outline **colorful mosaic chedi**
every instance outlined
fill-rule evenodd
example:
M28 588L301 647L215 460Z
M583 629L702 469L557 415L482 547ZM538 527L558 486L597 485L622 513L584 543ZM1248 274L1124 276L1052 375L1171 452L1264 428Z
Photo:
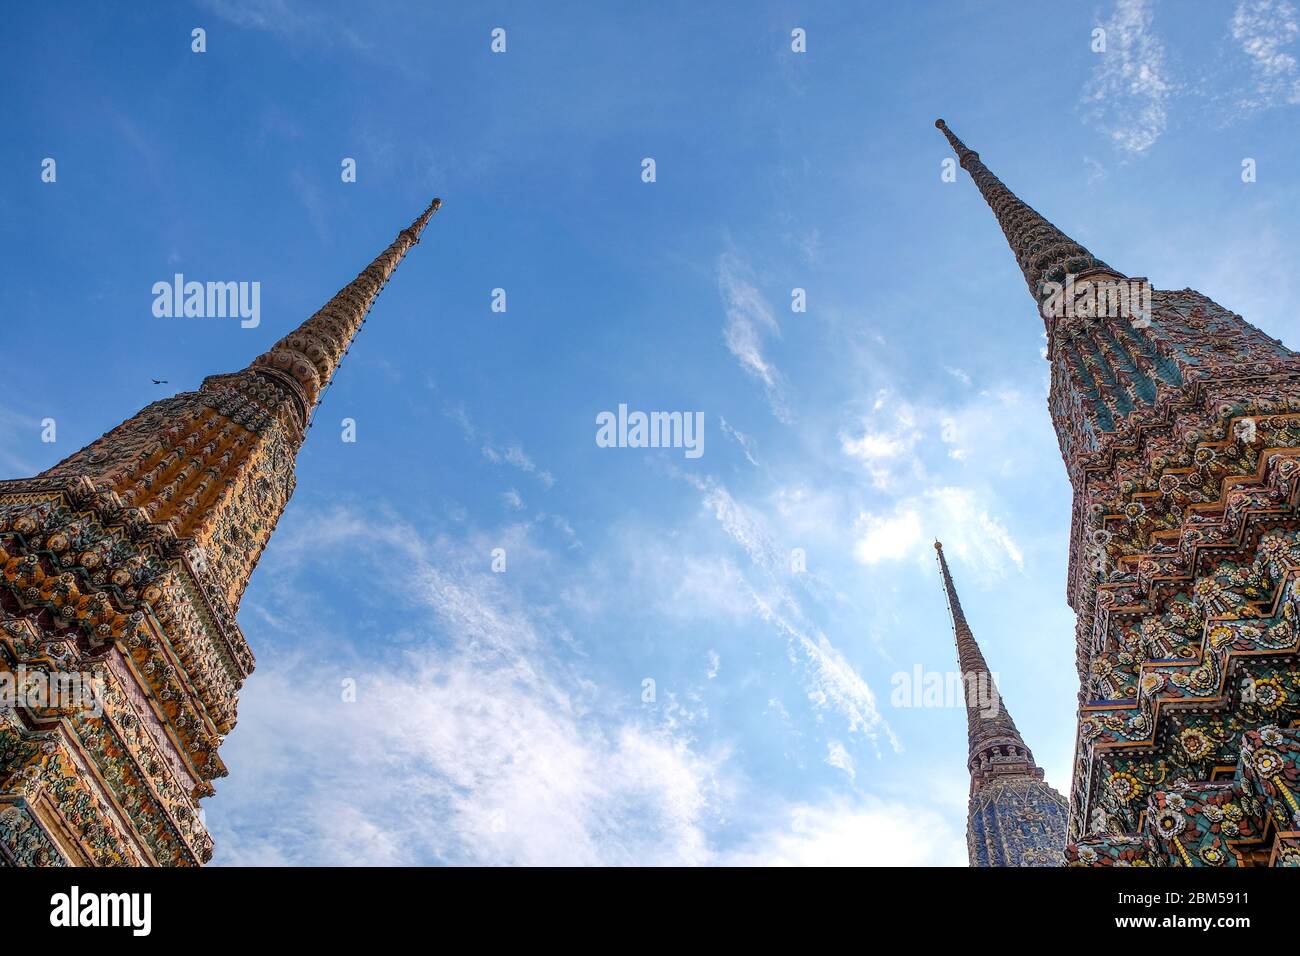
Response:
M961 606L940 542L934 543L951 615L966 706L968 733L968 768L971 779L967 833L968 854L970 866L1057 866L1062 865L1068 808L1065 799L1044 781L1044 777L1005 706Z
M245 587L294 489L294 466L310 417L379 292L441 204L437 200L376 259L311 318L240 372L206 378L199 390L159 401L36 478L0 482L0 676L45 690L21 696L18 709L0 711L0 865L198 865L211 858L213 844L200 816L198 800L213 793L212 780L227 774L217 751L236 721L237 694L255 661L235 618ZM94 689L94 706L73 706L54 688L75 686L82 677Z
M1149 289L1150 309L1052 308L1062 286L1072 282L1076 291L1122 288L1135 281L1106 265L1017 198L940 120L937 124L993 210L1046 324L1051 377L1049 407L1074 493L1067 598L1077 615L1076 658L1080 681L1080 717L1071 795L1067 862L1084 865L1299 865L1300 664L1296 625L1300 555L1300 356L1197 291Z

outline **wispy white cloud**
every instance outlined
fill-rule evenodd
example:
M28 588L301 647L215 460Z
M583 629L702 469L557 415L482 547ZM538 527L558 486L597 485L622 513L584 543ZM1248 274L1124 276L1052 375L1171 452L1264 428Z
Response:
M754 800L726 745L700 746L695 733L710 715L698 692L664 690L658 708L640 707L640 686L599 688L559 650L555 621L479 560L487 534L456 541L426 537L391 517L334 507L278 541L272 576L315 581L331 554L347 553L351 573L380 581L397 553L408 572L386 582L414 624L407 646L398 655L333 634L322 641L329 654L304 650L265 658L241 697L241 723L223 752L232 770L209 813L221 864L409 865L418 863L552 865L719 865L773 863L890 863L877 835L897 826L892 805L877 800L798 804L780 825L754 831L737 851L721 841L722 823L743 807L744 818L768 814L767 800ZM888 734L868 685L824 636L803 636L790 624L798 608L776 608L790 597L780 595L764 609L806 660L808 698L817 710L840 716L847 733ZM761 518L735 502L721 508L722 519L765 563L776 551ZM826 743L825 762L856 780L856 763L847 737ZM319 616L315 612L271 625L297 634ZM943 862L925 845L891 861ZM719 678L723 655L708 649L706 678ZM792 717L775 697L767 710L788 726ZM767 599L749 590L755 606Z
M1196 77L1189 82L1177 77L1167 58L1166 45L1155 29L1154 0L1119 0L1111 17L1102 25L1106 32L1106 51L1095 54L1094 70L1083 91L1080 106L1086 121L1103 133L1122 156L1142 156L1157 142L1168 126L1170 107L1176 98L1214 111L1215 121L1229 124L1262 109L1300 105L1300 67L1295 48L1300 38L1300 17L1292 0L1238 0L1225 28L1239 58L1222 52L1216 59L1197 61ZM1105 177L1105 169L1095 159L1085 158L1090 184Z
M720 671L721 663L721 657L717 652L711 649L708 653L709 664L706 673L706 677L710 680L716 679Z
M959 461L980 459L983 469L1006 472L1010 457L1024 452L1016 448L1019 422L1038 411L1027 395L1016 389L1001 388L980 391L955 405L918 405L885 388L877 392L870 409L852 428L842 429L838 436L840 450L866 472L877 490L891 491L935 481L932 473L942 463L924 461L923 456L936 447L943 448L947 457Z
M913 506L904 506L890 514L882 516L865 513L860 516L858 523L859 536L855 546L855 555L862 563L870 565L885 561L899 560L914 555L925 539L918 511Z
M853 759L843 744L837 740L830 740L828 744L826 763L842 771L851 779L855 779L856 773Z
M1297 74L1297 58L1289 51L1300 37L1300 28L1295 7L1286 0L1240 0L1228 25L1232 38L1251 61L1255 83L1253 91L1241 97L1239 105L1248 108L1259 108L1276 105L1300 103L1300 78Z
M786 824L756 837L749 847L729 855L727 861L736 865L765 866L966 866L965 840L941 814L916 804L869 798L863 803L840 798L821 805L801 804L790 808Z
M747 460L756 467L760 464L754 454L752 439L729 424L725 418L720 416L720 428L723 433L734 440L741 448Z
M516 442L500 445L475 425L464 408L459 405L444 407L444 414L458 425L469 443L478 446L481 454L485 459L495 464L507 464L533 477L548 489L554 486L555 478L550 472L538 466L529 454Z
M884 490L894 485L901 476L917 477L923 469L914 452L925 436L927 426L913 406L882 391L877 395L870 417L863 420L859 430L853 433L841 432L839 437L841 451L861 465L870 476L875 487Z
M241 725L223 753L238 771L222 790L231 814L217 819L219 862L382 865L438 862L490 864L696 864L710 862L707 831L726 780L727 750L700 751L684 733L692 712L678 705L660 722L598 690L558 654L552 623L477 560L480 543L426 543L409 528L397 527L376 538L374 516L336 512L311 524L361 566L387 567L393 541L402 543L408 574L388 584L411 605L423 637L397 657L353 646L333 647L330 657L292 655L264 663L241 698ZM303 553L309 562L333 552L319 547ZM629 687L624 700L639 702L639 687ZM354 680L355 700L343 695Z
M547 488L552 487L554 483L554 477L547 471L540 469L529 455L517 444L511 444L502 450L498 450L488 445L483 446L483 454L491 460L497 460L502 459L507 463L528 474L533 475Z
M754 577L743 575L736 582L741 594L746 594L754 613L787 641L792 659L801 665L808 700L817 711L834 713L850 733L861 733L873 745L882 734L895 750L902 746L879 711L874 692L854 667L810 619L799 597L787 582L790 576L789 549L778 544L764 514L737 501L724 485L713 479L687 475L685 479L701 491L703 506L729 537L748 554Z
M361 675L356 703L340 703L338 688L348 671L302 660L281 661L251 682L240 705L249 730L230 747L242 780L222 790L235 792L237 810L218 830L220 862L239 864L407 865L432 862L523 865L696 864L708 861L705 828L719 785L718 774L726 754L700 755L680 736L631 721L599 723L583 713L580 687L557 682L534 658L475 652L462 646L450 653L421 648L399 663Z
M823 260L823 246L820 231L816 227L799 232L791 232L786 235L786 241L798 251L806 263L810 265L820 265Z
M766 339L780 337L780 327L769 304L754 284L748 268L735 254L727 253L720 257L717 270L719 288L725 312L724 335L728 348L746 373L761 383L773 414L781 422L790 423L793 418L788 396L788 386L785 376L764 354Z
M1094 54L1095 67L1083 91L1081 104L1086 120L1105 135L1122 155L1143 155L1156 143L1168 126L1168 102L1175 89L1166 66L1165 45L1153 29L1153 4L1148 0L1119 0L1111 17L1102 24L1106 38L1106 51Z
M914 405L883 389L856 428L839 434L840 452L869 475L874 489L885 492L861 507L853 523L853 554L858 561L872 567L925 556L935 536L943 538L946 547L975 564L985 578L1002 576L1011 567L1023 567L1023 552L1002 515L1015 513L1012 503L1001 500L999 490L1006 482L1053 450L1050 430L1037 416L1037 401L1015 388L985 389L954 405Z
M969 374L964 370L958 367L946 366L944 368L945 372L960 382L964 385L968 386L972 386L972 380Z
M1002 522L992 515L988 505L977 492L967 488L946 486L929 489L919 496L907 498L895 504L892 510L883 514L861 513L856 528L855 557L864 564L871 565L926 556L931 543L936 537L942 540L946 551L975 566L986 579L1000 577L1013 565L1020 570L1024 565L1022 549Z
M338 43L358 51L370 51L370 45L363 41L345 18L330 16L311 4L294 2L294 0L201 0L201 5L223 20L237 27L271 33L298 46L328 47Z

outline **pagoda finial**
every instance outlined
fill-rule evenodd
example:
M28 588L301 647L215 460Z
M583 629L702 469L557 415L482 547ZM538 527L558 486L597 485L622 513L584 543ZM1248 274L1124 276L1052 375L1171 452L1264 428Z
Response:
M948 127L943 119L940 118L935 120L935 126L942 131L957 154L959 162L964 166L964 158L967 153L978 160L978 154L965 145Z
M978 153L965 145L948 127L943 119L936 119L935 126L942 131L955 152L959 163L970 175L993 212L1016 258L1034 300L1039 305L1047 294L1043 282L1054 282L1064 285L1067 274L1079 278L1105 274L1120 278L1124 277L1063 232L1021 200L982 163Z
M1002 702L997 686L965 616L940 542L936 540L934 545L953 623L954 634L967 711L969 752L968 763L974 789L991 776L1009 774L1030 775L1042 780L1043 772L1034 763L1034 758Z
M287 386L301 406L299 410L304 424L333 376L362 324L378 293L411 247L419 242L422 231L442 203L435 197L424 212L354 279L305 322L253 361L251 368Z

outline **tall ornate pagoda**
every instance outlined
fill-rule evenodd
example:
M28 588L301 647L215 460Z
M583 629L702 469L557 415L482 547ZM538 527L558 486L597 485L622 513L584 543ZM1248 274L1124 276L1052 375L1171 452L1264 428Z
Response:
M0 482L0 673L69 685L75 675L88 675L99 689L94 706L70 705L69 695L23 696L17 709L0 711L0 865L198 865L210 859L214 844L201 819L198 800L213 793L212 780L227 774L217 750L235 724L238 692L255 661L236 619L242 593L295 487L295 461L312 412L382 288L441 204L437 198L388 248L314 315L240 372L207 377L198 390L155 402L87 447L34 478Z
M1044 776L1006 708L963 611L940 542L934 543L952 620L967 713L969 755L968 768L971 779L967 832L969 863L974 867L1031 866L1060 866L1063 862L1068 807L1064 798L1044 781Z
M1021 201L941 121L936 121L994 213L1046 323L1051 379L1049 408L1074 494L1066 597L1077 615L1076 655L1080 684L1080 715L1071 796L1069 862L1082 865L1300 865L1300 665L1297 654L1300 559L1300 356L1190 287L1175 291L1149 289L1150 310L1060 309L1059 290L1071 280L1082 302L1133 280L1102 262Z

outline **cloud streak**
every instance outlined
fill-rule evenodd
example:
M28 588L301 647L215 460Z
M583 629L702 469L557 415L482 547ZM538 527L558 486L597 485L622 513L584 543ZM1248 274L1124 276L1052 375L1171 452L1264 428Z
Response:
M711 478L686 477L702 493L702 504L729 537L749 555L756 581L743 573L737 582L757 616L787 640L792 659L802 666L808 701L818 710L837 714L849 732L860 733L874 745L882 735L895 751L902 746L879 711L873 690L807 615L798 596L786 582L790 575L789 550L778 545L763 514L738 502L722 484Z
M769 305L752 281L748 267L734 254L728 253L720 258L717 270L718 285L725 312L723 331L727 347L746 374L760 383L772 413L782 423L792 423L793 417L788 395L788 384L784 375L763 353L768 340L780 337L780 328Z
M368 516L335 514L330 520L312 522L317 555L345 548L359 568L378 572L397 543L411 571L389 585L411 606L417 640L400 654L335 646L331 659L294 653L263 664L241 699L241 726L224 753L237 772L221 790L230 814L218 819L219 862L238 864L410 865L415 863L557 865L693 865L709 861L707 833L724 780L726 748L698 751L687 736L598 690L560 654L561 640L552 623L466 553L428 545L406 528L393 528L377 540ZM623 700L639 703L640 686L632 686ZM293 568L311 573L313 558ZM436 566L423 556L439 554Z
M498 444L475 425L464 408L460 406L444 408L444 414L460 427L467 442L478 447L483 458L494 464L506 464L535 478L544 488L549 489L555 485L555 478L549 471L539 467L529 454L518 443Z
M1168 71L1164 44L1152 29L1154 17L1150 0L1119 0L1110 19L1105 22L1106 50L1095 55L1096 65L1083 91L1081 105L1086 121L1105 135L1117 151L1126 156L1142 156L1163 136L1168 124L1168 101L1174 90Z
M823 804L798 804L789 809L786 823L756 837L750 847L729 855L728 863L751 866L963 866L967 863L964 835L957 833L944 817L919 805L868 798L864 804L839 799Z
M1300 102L1300 79L1297 75L1297 59L1287 48L1293 47L1300 35L1300 28L1295 7L1285 0L1240 0L1230 21L1229 28L1231 36L1251 62L1255 78L1255 91L1242 97L1241 105L1251 109L1283 104L1293 105Z

